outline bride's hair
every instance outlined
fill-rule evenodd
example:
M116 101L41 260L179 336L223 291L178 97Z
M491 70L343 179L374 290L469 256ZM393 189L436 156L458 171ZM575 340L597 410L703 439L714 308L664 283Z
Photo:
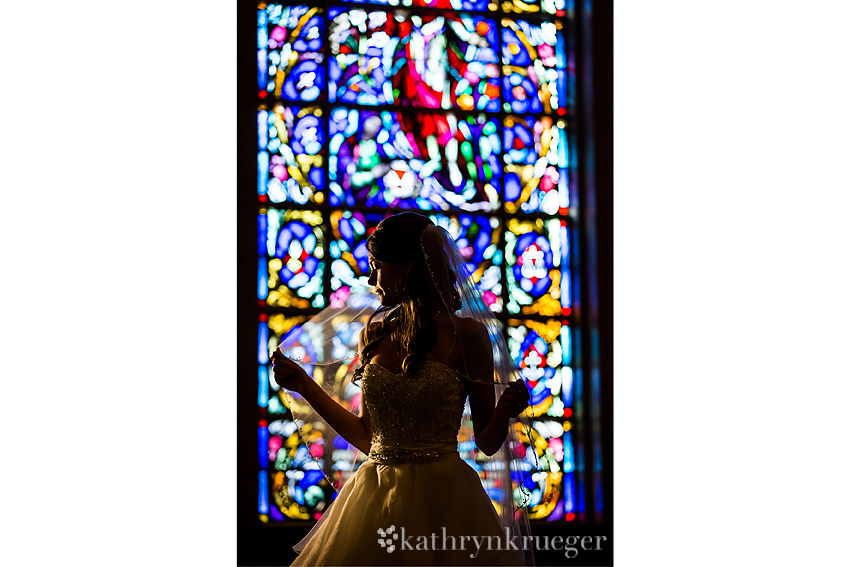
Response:
M401 299L397 306L379 308L370 318L365 328L360 368L354 373L354 380L359 380L364 366L371 358L380 341L388 335L399 344L404 355L402 371L413 374L436 343L437 333L433 318L433 302L440 297L425 260L421 242L422 232L433 224L428 217L412 212L405 212L385 218L376 228L367 241L367 249L371 257L381 262L402 265L412 262L412 268L401 290ZM451 271L452 291L452 312L461 309L460 297L455 285L458 277ZM373 319L382 312L387 314L381 321L373 323Z

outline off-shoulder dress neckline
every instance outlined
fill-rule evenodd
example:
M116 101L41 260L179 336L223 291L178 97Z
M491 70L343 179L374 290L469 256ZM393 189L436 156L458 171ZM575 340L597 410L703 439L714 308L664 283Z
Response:
M418 364L435 364L443 367L450 371L454 375L461 379L468 378L458 371L446 364L442 362L434 360L426 360ZM401 376L405 374L403 370L399 372L394 372L390 370L384 366L378 363L373 362L369 362L364 366L376 366L382 369L388 373L394 376Z

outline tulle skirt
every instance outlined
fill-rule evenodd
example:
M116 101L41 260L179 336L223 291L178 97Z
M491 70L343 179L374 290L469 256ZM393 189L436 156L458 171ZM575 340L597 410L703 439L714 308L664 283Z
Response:
M367 460L345 484L337 497L305 538L292 548L299 553L293 565L524 565L519 551L507 544L508 534L500 525L498 516L475 471L456 454L445 458L425 462L382 464Z

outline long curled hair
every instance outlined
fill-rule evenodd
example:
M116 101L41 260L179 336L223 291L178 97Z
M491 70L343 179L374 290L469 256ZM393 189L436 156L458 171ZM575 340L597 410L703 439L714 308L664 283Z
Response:
M412 262L412 268L401 291L402 297L397 306L381 307L372 314L366 326L363 339L364 346L361 356L361 365L354 373L354 381L361 379L364 366L368 363L383 338L387 336L398 343L404 356L401 369L406 373L413 375L437 341L437 332L433 317L433 299L439 296L426 263L421 243L421 237L424 230L433 224L428 217L412 212L405 212L385 218L376 228L367 241L367 249L371 257L381 262L402 265ZM452 272L450 276L453 283L452 312L461 309L460 297L455 285L458 277ZM383 313L387 314L381 321L373 323L374 317Z

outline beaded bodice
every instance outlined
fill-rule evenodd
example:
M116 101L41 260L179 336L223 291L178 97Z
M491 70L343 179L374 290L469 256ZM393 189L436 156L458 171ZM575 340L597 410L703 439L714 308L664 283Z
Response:
M432 447L442 445L456 447L466 398L466 392L463 382L451 368L437 361L426 361L420 364L416 374L395 374L380 365L372 363L365 365L362 377L362 401L369 412L371 421L372 446L393 447Z

